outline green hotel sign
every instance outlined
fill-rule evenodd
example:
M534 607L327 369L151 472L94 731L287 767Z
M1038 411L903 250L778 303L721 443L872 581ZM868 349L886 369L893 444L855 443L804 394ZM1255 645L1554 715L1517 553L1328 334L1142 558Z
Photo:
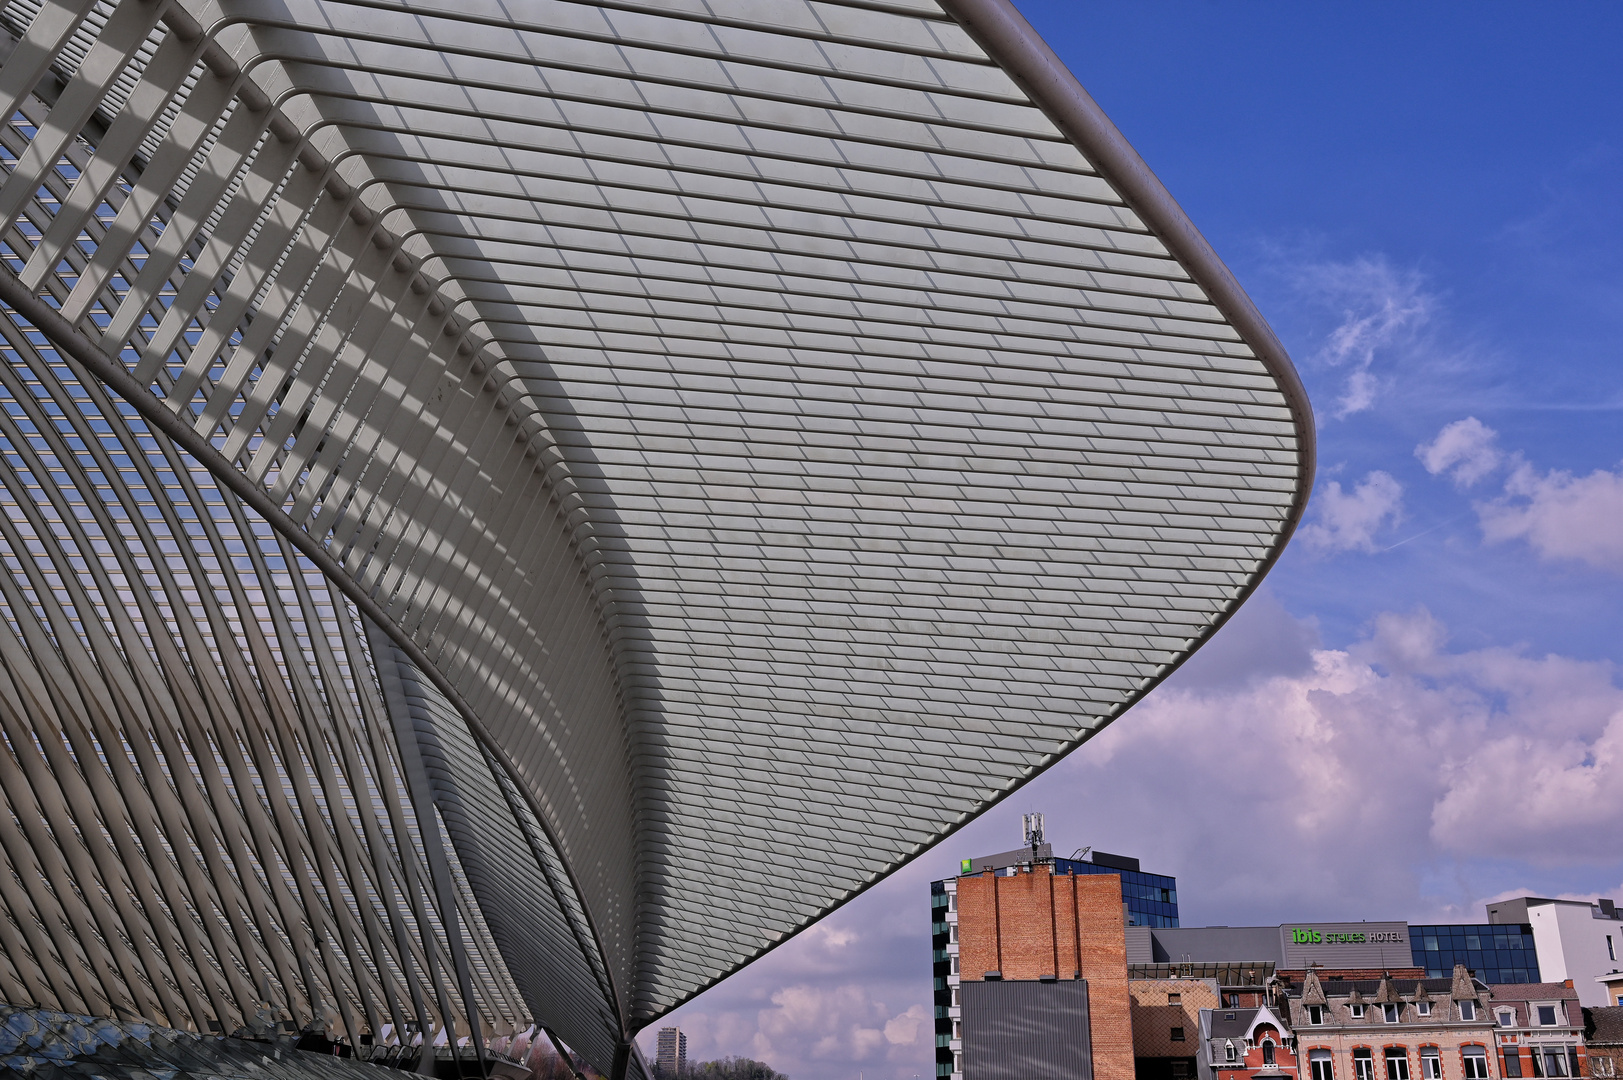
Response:
M961 874L968 874L972 872L972 859L963 859L961 862Z
M1331 932L1299 927L1291 929L1291 943L1296 944L1355 944L1378 943L1403 944L1404 937L1396 932Z

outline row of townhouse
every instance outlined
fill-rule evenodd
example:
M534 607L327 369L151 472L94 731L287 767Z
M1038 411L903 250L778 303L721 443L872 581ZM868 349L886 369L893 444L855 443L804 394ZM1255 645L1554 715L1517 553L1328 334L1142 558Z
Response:
M1247 1009L1216 1007L1199 1010L1200 1040L1193 1059L1178 1071L1209 1080L1272 1080L1291 1074L1302 1080L1482 1080L1586 1077L1585 1014L1571 983L1486 984L1458 965L1450 978L1400 977L1385 971L1378 979L1357 977L1367 973L1308 970L1297 980L1282 972L1271 981L1264 1005Z

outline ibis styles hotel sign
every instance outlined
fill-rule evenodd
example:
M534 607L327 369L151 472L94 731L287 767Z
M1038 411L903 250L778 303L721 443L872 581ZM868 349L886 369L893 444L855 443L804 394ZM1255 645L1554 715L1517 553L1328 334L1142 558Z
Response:
M1312 963L1319 963L1331 968L1404 968L1413 966L1407 924L1402 922L1365 923L1346 923L1284 924L1279 928L1285 969L1301 969Z

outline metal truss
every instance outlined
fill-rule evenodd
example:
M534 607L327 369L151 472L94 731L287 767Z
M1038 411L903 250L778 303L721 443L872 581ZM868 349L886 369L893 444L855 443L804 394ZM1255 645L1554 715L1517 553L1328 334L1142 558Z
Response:
M4 722L0 984L11 1001L201 1029L327 1021L357 1040L431 1028L482 1038L540 1024L607 1071L633 1067L635 1031L870 885L1091 737L1186 658L1257 586L1300 518L1313 475L1312 414L1289 360L1243 292L1126 143L1005 0L539 0L438 5L380 0L12 0L0 13L0 160L0 335Z

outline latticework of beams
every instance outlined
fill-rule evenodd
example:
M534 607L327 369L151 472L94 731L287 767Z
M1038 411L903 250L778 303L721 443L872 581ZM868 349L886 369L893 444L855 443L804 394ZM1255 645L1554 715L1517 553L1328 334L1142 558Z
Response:
M0 14L13 45L0 71L6 373L6 697L10 812L6 994L231 1028L267 1010L312 1017L329 1001L352 1034L408 1024L545 1025L604 1064L634 1031L910 858L1118 717L1223 622L1267 571L1302 511L1312 472L1311 416L1287 357L1193 228L1004 0L762 0L725 5L589 0L437 7L387 0L13 0Z

